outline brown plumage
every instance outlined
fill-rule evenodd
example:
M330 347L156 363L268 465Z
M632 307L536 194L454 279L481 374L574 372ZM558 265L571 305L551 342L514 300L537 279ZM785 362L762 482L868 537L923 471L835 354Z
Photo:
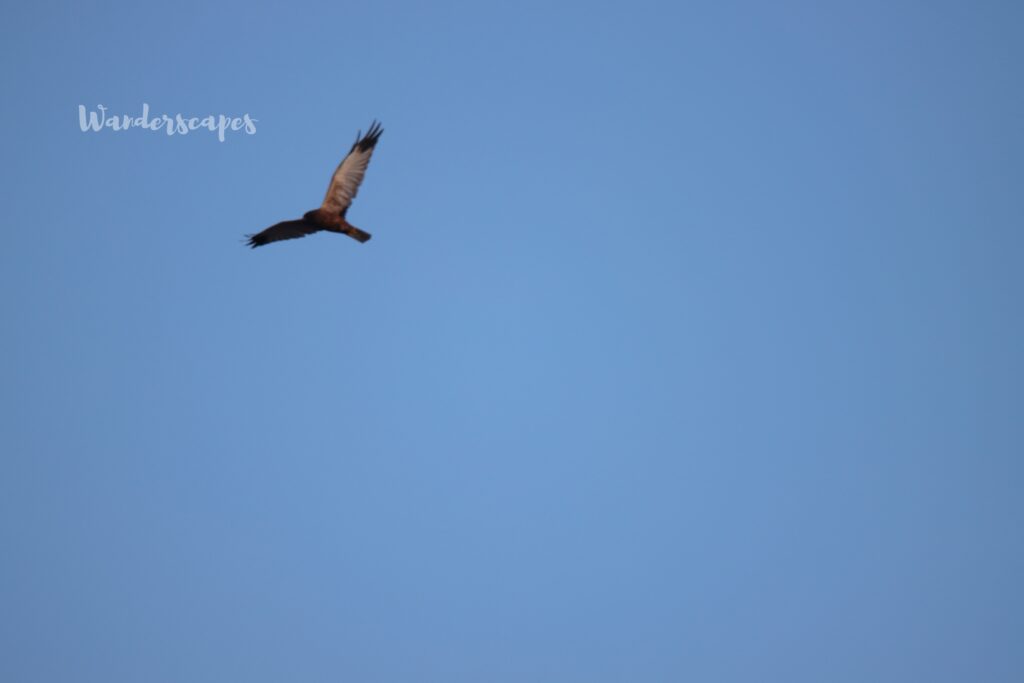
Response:
M253 248L276 241L298 238L323 230L345 234L361 242L369 240L371 235L348 223L345 217L348 209L356 195L377 142L383 130L379 123L374 121L365 136L359 134L349 153L341 162L333 175L326 195L320 208L306 212L301 219L280 222L256 234L248 235L248 245Z

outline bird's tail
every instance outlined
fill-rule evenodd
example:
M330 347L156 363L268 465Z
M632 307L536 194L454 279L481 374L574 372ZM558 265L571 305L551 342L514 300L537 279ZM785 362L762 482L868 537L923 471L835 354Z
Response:
M366 242L371 238L371 234L364 231L346 222L340 231L362 243Z

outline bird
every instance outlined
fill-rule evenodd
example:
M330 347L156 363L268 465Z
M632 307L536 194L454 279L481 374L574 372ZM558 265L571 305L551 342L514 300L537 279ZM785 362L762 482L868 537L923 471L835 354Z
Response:
M379 122L374 120L364 136L360 130L351 149L334 172L321 207L306 212L301 219L280 222L256 234L246 235L248 246L253 248L278 241L298 238L324 230L345 234L364 244L371 238L370 234L347 222L346 214L362 182L371 157L383 130Z

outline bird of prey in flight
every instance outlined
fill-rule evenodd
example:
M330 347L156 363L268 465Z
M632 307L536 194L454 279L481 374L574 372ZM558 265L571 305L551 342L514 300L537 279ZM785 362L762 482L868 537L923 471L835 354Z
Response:
M361 242L365 242L371 238L370 234L348 223L345 217L362 181L374 149L382 132L380 124L374 121L364 136L357 132L357 138L350 151L337 168L333 175L321 207L305 213L301 219L280 222L256 234L248 235L248 245L253 248L277 241L298 238L323 230L345 234Z

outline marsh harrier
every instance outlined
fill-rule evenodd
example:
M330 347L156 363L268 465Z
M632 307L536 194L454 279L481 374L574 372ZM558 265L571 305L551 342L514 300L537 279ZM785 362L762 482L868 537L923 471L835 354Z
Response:
M301 219L280 222L254 235L248 235L248 245L253 248L276 241L298 238L323 230L345 234L361 242L369 240L371 235L347 222L346 213L362 182L373 151L382 132L380 124L374 121L364 136L357 132L357 138L350 151L337 168L333 175L321 207L305 213Z

